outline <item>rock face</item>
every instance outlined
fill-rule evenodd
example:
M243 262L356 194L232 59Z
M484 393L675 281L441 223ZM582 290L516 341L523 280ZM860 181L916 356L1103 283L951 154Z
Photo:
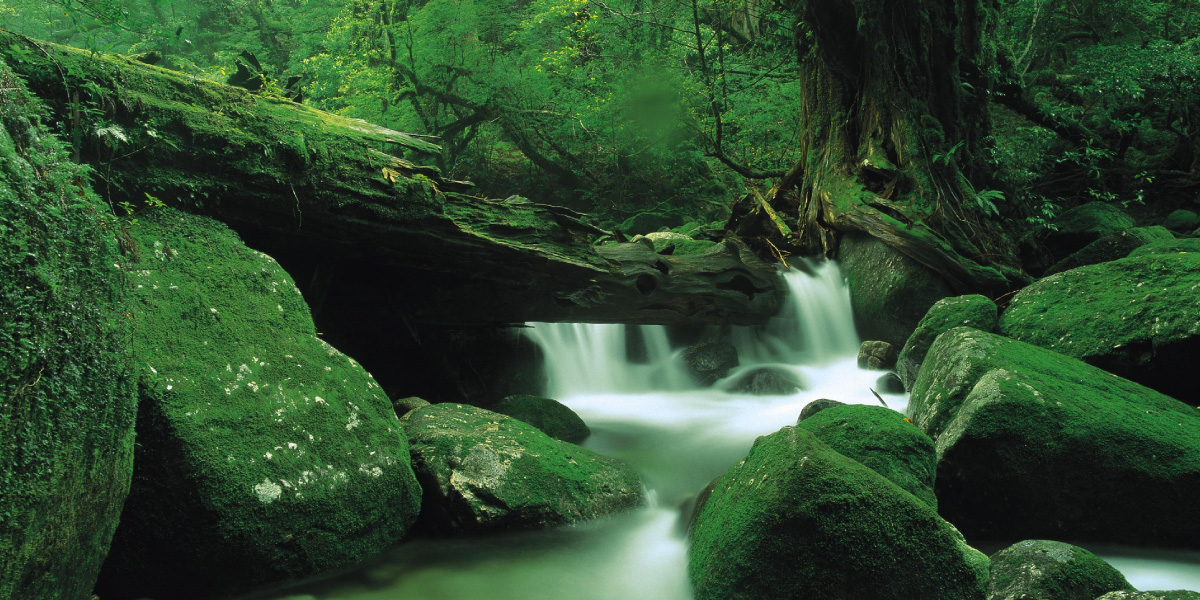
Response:
M643 502L642 485L637 474L624 464L575 445L554 440L532 426L495 412L459 404L438 404L411 412L405 419L414 466L425 493L420 521L429 529L442 532L459 532L553 526L596 517L639 506Z
M757 395L783 395L792 394L805 388L803 382L793 374L782 370L767 368L758 368L746 372L739 375L729 389L730 392Z
M207 597L271 581L309 575L363 561L401 540L419 513L420 491L411 468L405 436L387 397L357 363L318 339L299 290L271 257L243 246L230 230L210 219L163 209L128 226L128 272L136 318L134 350L141 364L134 483L97 590L101 596Z
M584 421L568 407L553 399L530 395L515 395L506 397L494 407L494 411L508 416L533 426L554 439L576 444L582 443L591 433Z
M0 464L0 598L28 600L87 600L112 539L132 475L136 398L127 343L131 320L124 316L126 295L115 265L118 255L109 208L91 192L83 170L68 159L68 147L41 126L41 105L26 92L24 85L0 58Z
M763 600L793 598L852 599L983 599L988 575L987 557L966 545L960 533L938 516L936 511L876 472L840 454L803 429L788 427L756 441L747 458L713 482L711 493L699 501L689 554L689 574L698 600Z
M999 551L990 557L991 565L988 600L1093 600L1107 592L1120 591L1133 591L1134 589L1119 571L1086 549L1060 542L1043 540L1026 540Z
M952 295L950 288L932 272L876 238L863 235L848 235L842 238L839 249L842 271L846 277L851 297L855 322L861 339L885 341L901 348L928 308L940 299Z
M1196 356L1200 353L1200 253L1187 252L1140 256L1079 268L1042 279L1015 295L999 321L999 333L1071 356L1181 399L1197 398L1194 370Z
M998 319L998 310L995 303L982 295L968 295L939 300L925 315L905 344L897 359L896 372L907 389L911 389L930 346L940 334L955 327L965 326L989 332L995 329Z
M937 500L934 494L934 480L936 469L936 459L932 439L897 412L880 406L844 405L823 410L799 422L796 427L809 431L837 452L870 468L910 493L932 508L937 509Z
M857 359L858 367L873 370L885 370L892 369L895 365L897 357L897 347L887 342L879 341L864 341L860 347Z
M1200 547L1200 521L1194 518L1194 500L1200 492L1200 410L1066 356L1039 347L967 328L957 328L942 334L933 345L911 393L909 410L915 423L934 438L938 456L937 491L940 513L970 536L991 539L1003 537L1086 540L1141 545Z
M1049 275L1083 266L1124 258L1132 251L1147 244L1172 243L1176 238L1163 226L1152 227L1138 227L1101 237L1056 263L1047 270L1045 274Z
M680 356L688 372L696 383L702 386L709 386L719 379L726 376L731 369L739 365L739 361L736 348L731 344L724 342L700 342L689 347L682 352Z

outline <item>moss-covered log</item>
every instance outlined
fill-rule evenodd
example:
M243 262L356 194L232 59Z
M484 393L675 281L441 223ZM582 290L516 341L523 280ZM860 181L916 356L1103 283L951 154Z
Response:
M48 105L82 161L92 164L104 181L99 190L115 206L160 201L225 221L250 243L272 253L286 265L290 254L318 262L329 259L365 265L379 282L398 282L407 318L423 322L506 323L530 320L665 323L697 319L741 323L761 322L778 308L778 284L772 267L737 249L710 255L670 257L638 252L597 252L591 243L603 232L587 224L580 214L515 198L499 201L462 195L463 183L443 181L435 169L417 166L410 154L437 151L433 144L413 136L130 60L38 42L0 30L0 52ZM413 279L437 285L422 289L402 283Z

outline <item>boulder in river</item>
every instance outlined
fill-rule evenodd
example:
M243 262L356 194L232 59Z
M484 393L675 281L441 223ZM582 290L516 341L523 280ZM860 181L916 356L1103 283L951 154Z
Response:
M502 414L466 405L445 403L429 406L408 414L405 418L414 467L425 493L421 517L422 526L438 532L452 532L545 527L593 518L639 506L644 501L640 477L624 463L572 444L553 439L532 426Z
M210 597L266 583L342 568L373 556L402 540L419 513L420 490L410 465L406 440L389 400L370 375L354 361L318 339L307 306L290 277L271 257L245 247L231 230L209 218L163 209L129 224L127 275L137 322L132 347L139 361L137 439L133 485L96 592L103 597L151 596L165 598Z
M803 421L826 409L838 406L844 406L845 403L835 400L822 398L810 402L803 407L797 421Z
M804 384L797 375L780 369L765 367L748 370L735 377L735 381L729 388L729 392L756 395L785 395L792 394L805 388Z
M1195 498L1200 497L1200 410L1159 393L1054 351L968 328L956 328L940 335L931 349L910 396L909 410L914 422L933 437L939 461L936 486L940 513L973 538L992 539L1015 536L1030 539L1066 539L1125 544L1200 548L1200 520L1195 519Z
M886 341L900 348L929 308L940 299L952 295L950 288L932 271L876 238L860 234L851 234L843 237L839 246L839 258L850 292L854 319L861 339Z
M1134 590L1121 572L1088 550L1062 542L1043 540L1025 540L1001 550L990 556L991 565L988 600L1092 600L1108 592Z
M126 343L133 320L127 316L125 283L117 268L119 257L111 209L88 189L86 170L68 159L71 147L48 133L41 105L26 91L24 82L0 59L0 282L0 448L0 598L28 600L82 599L89 596L107 551L132 479L134 447L135 385L129 374L134 364Z
M922 319L899 353L896 364L896 372L907 390L911 388L930 346L941 333L955 327L965 326L985 331L993 331L997 325L998 311L996 303L981 295L965 295L940 300L932 306Z
M967 545L956 529L940 518L933 508L873 470L838 453L803 428L787 427L757 440L747 457L713 482L710 492L699 500L689 553L689 574L697 600L761 600L807 598L858 600L931 598L965 600L983 600L988 576L988 559Z
M894 367L897 359L898 347L888 342L882 341L873 341L869 340L862 343L859 350L857 361L859 368L874 370L888 370Z
M936 509L937 501L934 491L934 480L936 469L936 459L932 439L897 412L881 406L859 405L833 406L798 422L797 427L811 432L837 452L870 468L915 496L923 502Z
M718 380L726 376L732 368L738 366L739 362L737 351L733 345L726 342L709 341L694 344L683 351L680 356L686 369L696 383L702 386L709 386Z
M1197 398L1197 383L1193 372L1200 345L1200 253L1184 252L1172 254L1154 254L1124 259L1083 267L1044 278L1022 290L1014 296L999 321L999 333L1068 355L1180 399Z
M531 395L513 395L505 398L495 406L493 410L533 426L555 439L576 444L582 443L592 432L580 417L568 407L553 399Z

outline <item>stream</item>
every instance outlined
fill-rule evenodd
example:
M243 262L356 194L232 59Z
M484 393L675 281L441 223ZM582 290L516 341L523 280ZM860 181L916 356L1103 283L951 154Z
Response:
M763 327L733 329L728 337L739 351L740 366L710 388L698 389L681 366L664 327L584 324L533 324L529 334L545 351L550 396L574 409L594 431L584 446L600 453L627 461L642 474L649 494L646 506L631 513L552 530L413 541L353 570L251 596L258 600L499 600L692 600L686 572L685 512L696 493L744 456L755 438L794 423L803 406L814 399L829 398L848 403L879 404L871 389L881 374L856 367L857 340L847 290L834 262L813 263L785 274L791 295L780 315ZM1126 575L1137 589L1200 589L1200 554L1092 547ZM755 396L726 391L744 376L764 367L787 373L799 380L805 389L789 395ZM907 396L882 394L889 408L904 411ZM1008 544L986 544L982 549L991 552Z

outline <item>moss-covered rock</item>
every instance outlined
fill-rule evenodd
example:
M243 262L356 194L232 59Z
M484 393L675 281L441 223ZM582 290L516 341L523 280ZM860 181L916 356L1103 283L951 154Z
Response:
M1200 521L1194 518L1196 497L1200 494L1200 410L1054 351L968 328L956 328L942 334L932 346L911 394L909 408L913 421L933 437L939 460L936 487L941 514L969 535L987 539L1005 537L1084 540L1142 545L1200 547Z
M988 600L1094 600L1097 596L1114 591L1134 591L1133 587L1118 570L1088 550L1062 542L1043 540L1027 540L1015 544L997 552L990 557L991 565Z
M936 471L936 458L932 439L897 412L880 406L846 405L831 407L798 422L797 427L811 432L837 452L874 470L936 510L937 500L934 491L934 479Z
M1144 245L1174 242L1175 238L1165 227L1158 226L1137 227L1104 236L1062 259L1050 267L1045 274L1049 275L1083 266L1124 258L1132 251Z
M0 60L0 407L0 598L28 600L88 599L115 529L132 475L136 400L127 343L130 321L125 315L125 286L116 266L115 220L90 189L86 169L71 162L67 147L43 126L43 109L4 62Z
M1184 233L1194 230L1198 226L1200 226L1200 215L1193 211L1184 209L1180 209L1170 213L1163 223L1163 226L1167 229Z
M858 600L919 598L967 600L984 598L988 572L987 557L967 545L960 534L930 507L880 474L840 454L803 429L788 427L756 441L748 456L715 481L709 494L701 498L692 532L688 571L698 600L764 600L790 598L810 598Z
M431 403L419 397L413 396L399 398L392 401L393 408L398 416L402 416L412 411L431 405Z
M1149 244L1140 247L1130 252L1128 256L1130 258L1145 256L1155 254L1200 253L1200 237L1195 238L1189 238L1177 239L1170 242Z
M1172 591L1145 591L1141 592L1131 591L1121 591L1111 592L1097 598L1095 600L1200 600L1200 592L1185 590L1174 590Z
M645 235L643 239L647 239L651 242L656 253L677 256L700 254L714 247L716 242L709 240L697 240L688 235L674 232L653 232ZM636 236L633 241L637 241Z
M1058 215L1053 221L1054 229L1048 232L1045 241L1046 245L1059 256L1066 256L1082 248L1088 244L1104 236L1117 233L1135 226L1134 220L1120 208L1104 202L1097 201L1074 207Z
M955 327L965 326L986 331L994 331L998 320L998 309L995 303L982 295L967 295L939 300L930 308L906 342L897 359L896 372L907 389L911 389L930 346L940 334Z
M901 347L930 307L940 299L952 295L949 287L931 271L876 238L859 234L843 236L839 248L839 259L849 287L855 323L861 339L886 341L897 347Z
M532 426L502 414L466 405L445 403L420 409L405 416L413 464L425 493L420 521L428 529L445 532L545 527L584 520L635 507L643 502L642 485L638 476L629 466L575 445L555 440Z
M400 540L418 515L420 491L410 466L406 439L390 403L370 375L354 361L318 339L309 312L295 284L271 257L245 247L229 229L213 220L164 209L128 225L128 271L137 325L133 344L141 369L134 484L97 590L104 597L154 596L171 597L209 596L270 581L308 575L365 560Z
M999 321L999 333L1071 356L1181 399L1196 398L1196 381L1191 373L1200 350L1200 259L1200 253L1156 254L1118 260L1079 268L1042 279L1015 295Z
M530 395L513 395L505 398L494 407L494 411L508 416L533 426L553 438L563 441L578 444L583 442L591 433L584 421L572 410L558 401L548 398Z

